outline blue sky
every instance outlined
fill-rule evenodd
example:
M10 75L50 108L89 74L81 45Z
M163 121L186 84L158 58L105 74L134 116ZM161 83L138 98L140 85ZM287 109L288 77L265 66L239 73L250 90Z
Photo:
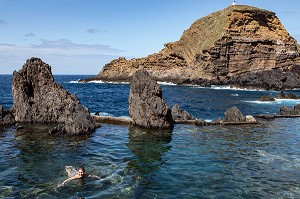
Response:
M11 74L15 70L19 70L28 58L33 57L41 58L52 67L53 74L97 74L105 64L118 57L135 58L143 57L159 51L163 48L164 43L177 41L185 30L196 20L211 13L228 7L233 1L230 0L126 0L11 0L0 0L0 74ZM236 0L237 4L249 5L269 10L275 12L287 30L299 43L300 39L300 5L299 0L240 0Z

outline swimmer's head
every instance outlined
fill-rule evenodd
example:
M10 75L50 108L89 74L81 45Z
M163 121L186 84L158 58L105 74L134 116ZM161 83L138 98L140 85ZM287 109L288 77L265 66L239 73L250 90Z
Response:
M81 167L79 167L78 171L78 175L82 178L83 178L85 173L85 169L82 165Z

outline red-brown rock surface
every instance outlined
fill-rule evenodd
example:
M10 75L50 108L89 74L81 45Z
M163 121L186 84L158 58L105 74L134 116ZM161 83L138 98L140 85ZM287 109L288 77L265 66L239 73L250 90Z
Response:
M161 51L143 58L127 60L123 58L116 59L105 65L98 75L92 78L110 81L129 81L134 72L141 67L147 70L156 80L165 81L170 81L176 83L192 83L205 85L216 84L226 84L247 87L256 87L268 89L275 89L300 87L300 69L299 46L295 40L290 36L274 13L269 11L249 6L235 5L209 15L194 22L189 29L185 30L179 41L167 43Z

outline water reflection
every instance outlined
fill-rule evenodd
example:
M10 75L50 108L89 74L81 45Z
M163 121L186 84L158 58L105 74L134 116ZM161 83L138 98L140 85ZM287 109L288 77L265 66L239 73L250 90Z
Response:
M16 158L15 164L17 169L17 178L19 186L22 190L18 194L25 196L31 196L37 194L42 191L48 190L50 193L54 194L55 188L64 175L64 166L74 162L79 162L78 160L80 152L81 143L86 143L87 137L73 138L49 135L49 130L53 126L45 125L29 125L22 129L18 129L15 133L15 140L19 153ZM64 148L67 147L67 150Z
M125 160L128 161L128 167L133 170L134 174L133 175L135 179L141 181L142 184L146 185L150 183L154 183L150 177L155 174L165 162L166 161L163 157L164 155L172 146L169 145L172 139L172 131L156 131L138 128L139 127L129 127L129 142L125 145L136 155L131 158Z

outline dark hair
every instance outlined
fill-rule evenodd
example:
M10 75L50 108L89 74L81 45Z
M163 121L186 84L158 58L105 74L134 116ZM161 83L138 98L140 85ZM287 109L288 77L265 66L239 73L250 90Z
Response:
M85 172L85 168L82 166L80 166L78 170L83 170L81 171Z

